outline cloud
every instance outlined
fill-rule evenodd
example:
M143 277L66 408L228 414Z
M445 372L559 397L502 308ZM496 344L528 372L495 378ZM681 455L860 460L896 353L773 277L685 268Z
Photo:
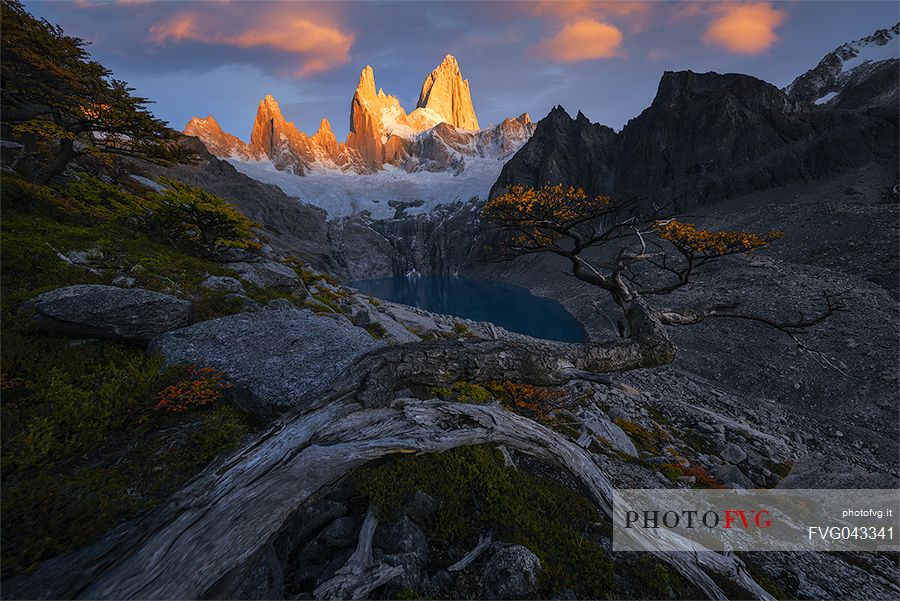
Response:
M592 19L582 19L567 24L555 35L541 42L538 46L538 51L547 56L559 61L567 62L609 58L621 55L622 32L615 26Z
M588 18L605 22L612 21L623 24L630 31L637 32L646 28L650 19L654 2L578 0L541 0L532 7L532 14L544 17L571 22L576 20Z
M349 61L349 53L355 39L354 34L343 31L329 20L302 10L292 12L301 5L257 5L257 9L250 15L233 12L214 14L194 10L182 11L151 26L148 40L158 45L188 41L209 45L221 45L247 49L260 48L274 50L294 55L299 62L299 66L291 70L292 75L303 76L328 70Z
M704 34L703 40L708 44L717 46L736 54L755 55L763 52L779 39L774 29L783 22L786 12L773 8L770 3L751 3L749 4L721 4L712 8L715 17Z

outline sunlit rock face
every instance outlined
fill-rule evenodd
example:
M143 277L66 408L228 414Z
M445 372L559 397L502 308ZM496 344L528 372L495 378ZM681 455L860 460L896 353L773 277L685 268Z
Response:
M409 172L451 170L457 173L465 169L467 157L503 159L514 153L533 134L534 126L527 114L505 120L495 127L480 130L472 103L468 81L464 80L455 56L447 55L443 61L424 81L417 108L410 113L406 112L397 98L376 87L374 70L368 64L362 71L350 104L350 131L345 143L338 142L327 119L323 119L318 132L309 137L283 116L276 100L268 95L259 104L249 145L226 133L209 116L206 120L193 118L185 129L185 133L198 137L214 155L243 160L270 160L276 169L300 175L316 169L337 169L359 173L374 173L389 165L402 168Z
M210 152L216 156L237 158L243 160L249 160L257 157L247 144L235 136L224 132L211 115L204 118L192 117L183 130L186 135L194 136L202 140Z
M416 107L429 109L441 117L443 121L455 127L470 130L476 130L480 129L471 98L468 80L463 80L459 66L455 56L448 54L443 61L424 81L418 102Z

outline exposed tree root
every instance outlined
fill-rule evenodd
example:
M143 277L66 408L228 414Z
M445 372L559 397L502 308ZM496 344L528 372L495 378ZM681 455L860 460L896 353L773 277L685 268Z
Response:
M374 510L370 508L365 518L360 531L358 546L345 565L340 568L332 578L318 586L314 591L315 599L366 599L371 592L402 573L402 568L373 563L373 554L372 543L377 521Z
M501 444L560 464L580 480L591 498L608 517L613 515L613 486L589 452L547 427L493 405L474 405L437 401L399 400L386 407L368 408L347 399L338 399L322 407L286 417L223 464L206 470L162 507L142 519L125 525L84 550L46 562L33 574L5 584L7 598L174 599L201 598L223 578L242 567L276 536L291 515L321 490L364 463L395 453L432 453L462 446L490 443ZM683 540L684 553L654 553L713 599L727 598L710 573L745 591L746 596L762 599L772 598L750 576L740 560L732 555L712 552ZM359 538L365 555L365 536Z

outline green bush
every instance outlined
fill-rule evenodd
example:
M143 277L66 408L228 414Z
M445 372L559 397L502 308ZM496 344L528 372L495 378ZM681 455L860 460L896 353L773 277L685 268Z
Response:
M387 331L383 325L376 322L374 322L364 327L374 339L382 339L387 335Z
M160 376L162 359L134 348L102 342L86 342L74 348L69 341L28 336L8 329L3 333L2 358L3 370L27 383L26 390L20 391L14 405L3 404L4 467L32 467L68 455L82 453L104 440L110 430L120 427L151 400Z
M428 393L442 399L464 403L481 404L491 401L492 395L487 389L477 384L463 381L459 381L447 386L443 386L429 387Z
M3 195L0 215L2 326L0 352L2 399L0 414L3 525L1 570L4 578L30 568L43 559L78 548L122 521L162 502L218 455L233 450L255 426L241 411L219 402L182 415L152 410L159 392L178 375L178 370L164 369L160 358L134 346L103 341L78 341L34 335L28 311L21 311L22 302L44 291L76 283L110 283L120 273L131 275L139 287L195 297L198 316L212 317L237 310L236 303L199 285L207 275L236 275L220 264L191 254L167 241L153 221L160 200L86 174L59 186L34 185L4 173L0 179ZM251 223L236 214L224 213L232 219L233 243L253 248ZM93 249L101 251L89 268L68 263L60 254ZM248 294L261 302L286 293L248 287ZM219 199L202 198L197 203L215 213L225 204ZM173 195L192 195L191 189L178 185Z
M160 390L183 373L178 369L163 369L161 359L138 348L98 340L74 344L68 340L35 336L4 322L0 362L3 368L2 447L2 502L3 512L2 565L4 577L21 571L48 557L79 547L124 520L165 500L216 456L233 450L254 426L247 416L227 405L212 405L187 414L172 414L152 410Z
M193 436L193 446L194 460L199 464L205 464L224 452L229 452L235 450L238 444L252 428L252 423L247 415L228 405L221 405L207 412L204 418L202 426Z
M256 225L221 198L198 188L165 178L162 182L168 188L162 193L151 196L156 202L153 219L161 228L167 239L180 248L202 256L215 256L228 249L257 250L261 247L253 230Z

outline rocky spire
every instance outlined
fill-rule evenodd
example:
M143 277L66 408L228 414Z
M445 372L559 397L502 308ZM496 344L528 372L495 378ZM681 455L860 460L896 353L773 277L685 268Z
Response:
M294 141L303 136L297 129L292 122L287 122L283 116L277 102L273 96L267 95L258 105L257 113L250 139L250 146L252 150L273 159L278 152L279 146L284 142Z
M350 119L350 130L346 144L357 152L365 169L374 171L380 168L382 164L381 113L375 89L374 73L372 67L368 65L361 72L358 85L351 102Z
M318 149L317 156L320 160L336 160L340 152L340 147L332 130L329 122L327 118L322 118L319 129L310 139L314 146Z
M208 115L205 119L195 116L187 123L183 131L186 135L196 137L201 140L208 150L216 156L233 157L244 159L257 158L245 143L235 136L224 132L212 116Z
M418 102L416 107L429 109L438 115L446 122L456 127L471 130L480 130L476 115L472 104L468 79L463 81L457 60L453 55L448 54L441 63L424 81Z

